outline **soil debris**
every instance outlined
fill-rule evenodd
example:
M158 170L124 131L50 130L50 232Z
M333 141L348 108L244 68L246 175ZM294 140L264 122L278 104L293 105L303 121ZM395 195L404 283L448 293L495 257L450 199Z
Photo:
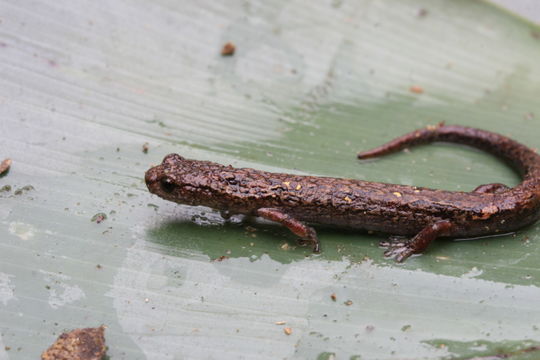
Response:
M409 88L410 92L411 92L415 94L420 94L424 93L424 89L420 86L418 85L414 85Z
M221 53L222 56L230 56L234 55L236 49L235 45L231 42L227 42L223 47Z
M5 158L0 164L0 175L1 175L8 171L12 163L12 160L8 158Z
M94 215L91 219L92 222L96 222L98 224L102 222L106 219L107 219L107 215L106 214L101 212Z
M220 256L212 261L217 262L215 261L220 262L224 260L229 259L229 257L224 255Z
M21 188L17 189L14 193L14 195L21 195L25 192L27 192L35 189L34 188L32 185L26 185Z
M97 328L92 328L76 329L60 335L54 344L41 354L41 360L100 360L104 358L106 351L104 333L105 327L101 326Z

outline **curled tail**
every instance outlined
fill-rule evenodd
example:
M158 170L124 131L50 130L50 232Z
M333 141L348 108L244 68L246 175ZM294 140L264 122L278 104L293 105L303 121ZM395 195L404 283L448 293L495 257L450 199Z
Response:
M370 150L358 153L358 159L367 159L391 153L413 146L438 141L464 144L481 149L505 160L521 174L525 180L540 180L540 156L533 150L505 136L484 130L454 125L445 125L441 122L439 125L429 126L412 132L399 137L387 143Z

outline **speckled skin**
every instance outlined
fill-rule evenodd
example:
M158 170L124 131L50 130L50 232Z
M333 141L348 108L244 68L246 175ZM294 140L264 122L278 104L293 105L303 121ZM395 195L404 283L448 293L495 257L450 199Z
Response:
M415 237L417 244L409 247L406 257L424 250L428 243L438 236L461 237L472 237L513 231L536 221L540 216L540 156L527 147L501 135L482 130L458 126L445 126L441 124L414 131L377 148L357 155L361 159L383 155L414 145L436 141L454 142L470 145L487 151L509 162L523 177L522 183L512 189L500 184L481 186L472 192L457 192L340 178L305 176L267 172L246 168L235 168L207 161L187 160L176 154L167 155L161 165L151 168L146 174L146 182L149 190L162 198L184 204L206 206L233 214L260 215L259 209L272 209L293 219L300 228L303 223L322 224L386 232L395 235L414 235L428 229L438 222L443 224Z

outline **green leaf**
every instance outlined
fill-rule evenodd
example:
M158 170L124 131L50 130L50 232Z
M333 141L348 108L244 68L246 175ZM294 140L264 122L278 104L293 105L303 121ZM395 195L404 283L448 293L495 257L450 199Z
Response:
M360 164L354 155L421 126L443 121L500 132L534 148L540 146L540 28L482 1L457 0L353 1L260 1L196 2L156 1L74 2L62 0L35 3L3 1L0 28L0 157L13 159L10 171L0 179L0 358L35 359L66 329L105 325L110 359L256 358L341 359L482 359L504 354L514 359L535 359L540 323L540 229L538 224L509 235L466 241L439 241L425 254L400 265L384 258L378 244L386 235L319 229L324 252L318 256L296 245L295 237L282 227L262 222L225 224L216 211L173 204L149 194L143 182L144 172L172 151L191 158L267 170L351 178L468 191L481 184L499 182L512 186L521 180L504 164L487 154L462 147L436 144ZM230 40L237 46L234 56L220 56L221 47Z

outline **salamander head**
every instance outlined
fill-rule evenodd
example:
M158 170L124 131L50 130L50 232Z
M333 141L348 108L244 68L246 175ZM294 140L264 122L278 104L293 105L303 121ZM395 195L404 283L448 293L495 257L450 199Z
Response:
M183 204L196 205L200 204L201 193L200 193L201 187L199 183L205 178L201 176L201 162L194 160L188 160L177 154L169 154L163 160L162 164L154 167L148 170L145 175L145 182L150 192L168 200Z

